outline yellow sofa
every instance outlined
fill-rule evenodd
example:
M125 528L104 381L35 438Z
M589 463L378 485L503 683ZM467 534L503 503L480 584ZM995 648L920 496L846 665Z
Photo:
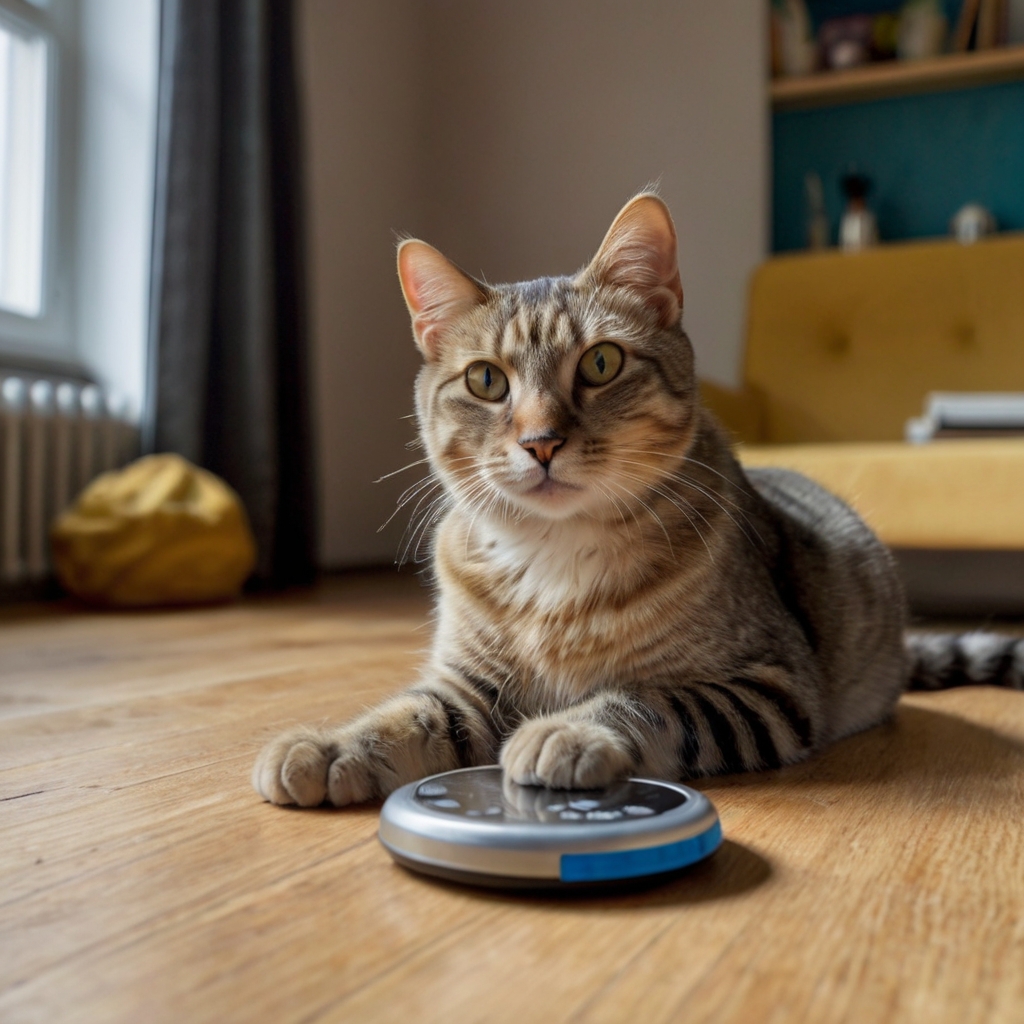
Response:
M1024 612L1024 438L941 440L915 446L902 442L905 420L920 413L930 391L1024 391L1024 235L1004 235L966 247L951 241L890 245L863 252L786 255L769 260L756 272L751 286L741 388L732 390L704 382L704 400L735 433L744 465L781 465L806 473L849 501L895 551L903 569L912 604L923 612L1016 613Z

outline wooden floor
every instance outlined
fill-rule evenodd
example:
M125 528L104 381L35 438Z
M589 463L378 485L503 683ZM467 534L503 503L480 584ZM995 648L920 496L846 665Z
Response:
M293 811L262 804L248 785L249 767L262 740L288 724L348 716L408 680L429 637L426 599L411 575L349 577L310 595L175 613L101 614L57 606L6 610L0 623L0 1022L452 1021L765 1022L834 1021L1020 1022L1024 1017L1024 694L980 688L906 698L892 723L846 742L801 768L701 784L719 808L727 840L717 855L667 886L639 894L583 899L532 898L474 891L420 879L395 866L375 839L377 809Z

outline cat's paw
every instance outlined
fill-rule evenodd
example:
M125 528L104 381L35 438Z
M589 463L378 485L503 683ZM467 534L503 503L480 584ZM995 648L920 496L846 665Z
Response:
M252 775L253 786L264 799L274 804L314 807L327 801L336 806L362 802L374 798L377 781L373 766L355 744L347 743L338 734L300 728L281 735L269 743L258 756Z
M632 765L624 740L609 728L595 723L549 719L526 721L512 736L501 752L501 764L507 776L516 784L561 789L600 788L628 775Z

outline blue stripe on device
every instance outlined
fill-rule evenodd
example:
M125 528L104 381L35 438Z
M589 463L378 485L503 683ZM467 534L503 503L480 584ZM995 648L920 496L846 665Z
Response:
M722 842L722 832L720 824L717 820L711 828L695 836L665 845L614 852L563 854L560 859L560 879L564 882L589 882L637 877L671 871L693 864L714 852Z

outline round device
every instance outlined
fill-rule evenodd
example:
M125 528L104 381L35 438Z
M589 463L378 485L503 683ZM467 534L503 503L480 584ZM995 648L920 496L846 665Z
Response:
M633 778L601 790L569 791L519 786L505 779L498 765L464 769L436 775L396 790L383 805L378 838L398 863L417 871L475 885L540 888L569 887L644 878L675 872L713 853L723 838L718 816L707 796L681 784Z

